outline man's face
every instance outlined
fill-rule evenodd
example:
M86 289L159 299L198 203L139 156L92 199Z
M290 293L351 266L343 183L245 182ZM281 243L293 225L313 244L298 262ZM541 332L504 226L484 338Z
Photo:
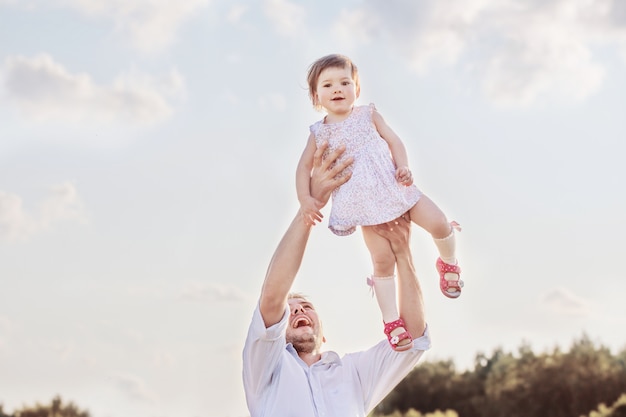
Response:
M293 298L288 300L291 313L289 319L289 324L286 331L286 341L294 346L297 352L302 353L311 353L319 351L324 339L322 333L322 326L316 311L310 302L301 298Z

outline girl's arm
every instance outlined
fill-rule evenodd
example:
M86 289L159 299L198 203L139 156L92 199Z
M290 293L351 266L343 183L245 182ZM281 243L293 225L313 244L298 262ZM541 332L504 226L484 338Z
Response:
M301 198L310 196L310 179L313 166L313 160L316 149L315 139L312 132L307 140L306 145L298 163L296 173L296 187L298 199L301 200Z
M372 118L374 124L379 134L387 143L396 167L396 179L403 184L407 186L412 184L413 180L411 172L408 167L408 158L405 146L400 138L389 126L378 111L374 109L373 111Z
M300 204L301 211L300 213L306 225L315 225L316 221L320 223L323 216L319 210L321 206L318 201L311 196L310 189L310 182L314 156L317 149L313 133L311 133L307 141L307 143L299 161L296 172L296 185L297 197Z

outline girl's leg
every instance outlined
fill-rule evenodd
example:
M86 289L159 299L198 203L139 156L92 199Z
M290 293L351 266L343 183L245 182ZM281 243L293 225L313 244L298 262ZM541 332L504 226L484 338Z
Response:
M425 195L422 195L418 201L410 210L411 220L416 224L431 234L434 239L440 239L448 237L450 235L452 228L445 215L433 201Z
M426 231L430 233L439 252L441 261L448 265L452 266L452 270L457 265L456 250L456 242L454 229L448 221L445 215L434 202L424 195L422 195L417 203L411 208L410 212L411 220ZM446 290L448 296L454 297L460 295L460 277L458 272L446 272L443 278L451 284L450 288Z
M374 232L372 227L365 225L362 229L364 239L370 253L374 269L371 285L373 286L375 295L383 317L383 321L385 324L394 322L400 318L399 315L396 301L395 268L395 257L388 240ZM391 337L399 336L406 332L405 328L401 326L394 329L390 332ZM398 348L411 344L411 338L402 338L397 343Z
M372 226L362 226L362 231L365 242L370 254L373 265L373 270L374 276L390 276L394 274L395 270L395 256L388 240L384 238L374 231Z

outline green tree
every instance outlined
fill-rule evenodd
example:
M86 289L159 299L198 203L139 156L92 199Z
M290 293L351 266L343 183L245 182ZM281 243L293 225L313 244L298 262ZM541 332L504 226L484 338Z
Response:
M44 405L37 403L34 407L26 406L20 410L16 410L13 415L8 417L91 417L88 411L81 410L71 402L64 404L60 396L56 396L49 405ZM0 407L0 417L2 417L2 410Z
M458 374L452 361L425 362L414 369L373 412L375 416L388 415L396 412L402 417L412 409L422 413L431 413L437 410L454 410L462 417L533 417L538 416L561 417L576 417L585 415L602 403L611 404L626 392L626 349L613 356L607 347L594 345L588 336L584 335L575 341L567 353L558 348L538 355L533 352L528 343L522 343L516 354L505 352L498 347L490 356L481 353L476 356L474 369ZM612 409L611 417L626 417L626 405Z
M405 413L412 408L423 412L434 411L440 408L440 404L446 404L450 397L449 391L454 385L454 380L458 378L452 361L440 361L438 362L425 362L410 372L407 376L388 396L376 409L376 414L390 414L397 410L401 413Z
M414 409L410 409L405 413L403 414L396 410L391 414L380 417L459 417L455 411L451 410L442 411L438 410L432 413L422 414Z

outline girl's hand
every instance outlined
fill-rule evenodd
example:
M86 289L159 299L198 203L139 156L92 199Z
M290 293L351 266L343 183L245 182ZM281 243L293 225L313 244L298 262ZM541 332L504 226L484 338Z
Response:
M301 206L299 212L306 226L314 226L317 222L321 222L323 217L322 213L320 212L320 208L323 207L323 203L314 198L310 196L303 198L300 202Z
M413 183L413 179L412 174L410 170L407 166L403 166L396 169L395 177L398 182L403 185L408 186L412 185Z

